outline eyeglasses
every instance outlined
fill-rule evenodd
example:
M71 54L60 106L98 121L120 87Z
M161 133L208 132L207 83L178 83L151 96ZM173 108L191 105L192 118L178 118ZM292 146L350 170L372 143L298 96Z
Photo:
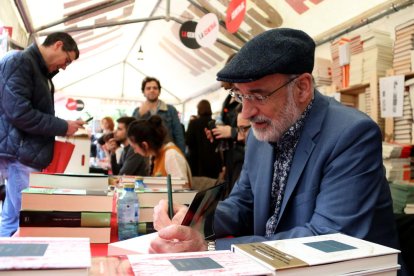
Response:
M237 129L238 133L246 133L251 127L251 125L246 125L248 126L238 126Z
M239 90L235 88L230 89L229 94L232 97L238 102L242 104L244 100L246 100L254 104L256 103L261 104L265 103L268 98L287 85L298 78L301 75L299 75L292 78L279 87L274 90L268 94L266 95L244 95L240 93L236 92Z
M67 56L67 58L65 62L65 67L69 66L72 62L72 61L68 52L66 50L65 52Z

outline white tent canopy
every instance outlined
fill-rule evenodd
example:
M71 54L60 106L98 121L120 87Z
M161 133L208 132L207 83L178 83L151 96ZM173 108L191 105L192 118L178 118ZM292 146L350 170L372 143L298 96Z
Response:
M56 31L65 31L70 33L78 43L81 57L64 71L55 76L54 81L57 92L56 99L72 98L100 98L140 102L144 100L141 91L141 81L146 76L154 76L161 81L162 89L161 98L167 102L178 105L185 103L193 98L218 89L220 85L215 79L216 72L221 69L229 55L237 50L252 37L270 28L281 27L299 28L310 34L319 44L328 41L345 30L350 30L365 20L396 9L411 5L413 1L361 0L306 0L302 1L284 0L247 0L245 17L238 31L232 34L227 31L224 22L228 5L233 1L227 0L45 0L0 0L16 3L18 13L29 36L41 42L47 34ZM189 49L180 41L179 32L182 23L190 20L198 22L208 12L216 14L221 24L219 30L218 39L213 46L196 49ZM143 60L138 59L140 48L143 53Z

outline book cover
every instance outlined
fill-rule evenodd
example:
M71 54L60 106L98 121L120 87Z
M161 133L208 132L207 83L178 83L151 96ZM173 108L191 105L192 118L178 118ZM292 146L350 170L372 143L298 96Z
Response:
M60 211L75 211L106 212L112 212L113 206L113 194L102 191L93 191L74 189L60 189L38 188L30 187L22 191L22 210L38 210L43 211L47 210Z
M89 238L90 243L109 243L110 239L111 227L48 227L19 227L17 236L22 237L61 237L84 238Z
M110 227L111 212L79 212L57 211L41 211L23 210L20 212L19 223L19 227Z
M341 234L330 234L328 235L312 236L308 237L255 243L232 245L232 250L236 253L241 253L251 257L262 264L276 272L279 275L316 275L324 275L341 274L384 267L390 267L398 265L397 258L399 251L394 249L345 235Z
M127 255L131 264L133 272L137 275L215 275L219 274L224 275L272 275L272 271L259 264L245 256L239 254L235 254L228 250L217 251L191 252L184 253L164 254Z
M91 265L91 256L89 239L85 238L40 238L32 237L28 238L16 237L11 238L0 238L0 272L6 272L8 275L14 271L19 271L23 273L30 272L30 270L42 270L39 275L51 272L55 275L60 275L65 272L73 272L73 275L77 275L77 271L81 275L87 275L88 269Z
M103 191L108 189L108 176L101 174L53 174L37 172L32 172L29 177L29 187L39 187L60 188L81 189L90 190L94 190Z

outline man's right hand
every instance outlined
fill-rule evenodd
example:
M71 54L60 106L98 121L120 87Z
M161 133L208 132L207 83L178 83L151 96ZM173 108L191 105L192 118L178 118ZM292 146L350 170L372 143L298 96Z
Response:
M73 121L69 120L67 120L68 127L67 129L66 136L70 136L77 132L79 128L83 128L83 126L85 123L84 121L80 120Z

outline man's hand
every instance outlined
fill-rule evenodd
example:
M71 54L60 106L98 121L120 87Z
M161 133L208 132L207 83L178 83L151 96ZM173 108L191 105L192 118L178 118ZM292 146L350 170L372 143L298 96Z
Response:
M227 125L217 125L217 127L213 129L212 128L212 132L214 136L214 138L218 139L227 138L231 138L231 126Z
M205 133L208 140L212 143L214 142L214 137L211 131L212 130L207 129L209 128L204 128Z
M162 199L154 208L153 218L153 222L154 228L158 231L169 226L173 224L180 225L187 211L187 207L183 205L179 205L175 204L173 206L174 211L173 209L174 216L171 221L168 215L168 201L164 199Z
M188 226L185 226L173 224L157 232L159 236L152 240L150 244L149 253L171 253L184 252L207 251L207 244L202 234L196 230Z
M66 136L70 136L74 134L79 128L83 128L83 125L86 123L82 120L77 120L75 121L67 120L68 127L67 129Z
M115 138L111 138L106 144L107 144L107 149L110 154L114 154L118 147L119 147Z
M139 114L142 116L146 114L151 108L151 104L147 101L146 101L143 103L142 104L139 109Z

